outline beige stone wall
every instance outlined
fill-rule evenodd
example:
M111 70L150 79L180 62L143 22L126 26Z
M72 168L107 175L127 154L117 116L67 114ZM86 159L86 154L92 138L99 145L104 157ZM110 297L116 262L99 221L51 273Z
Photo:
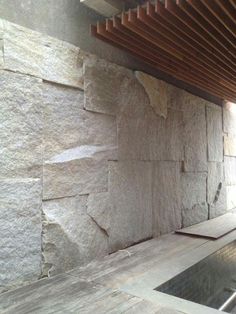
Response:
M142 73L131 71L82 52L79 48L4 21L0 21L0 136L1 140L0 179L0 257L0 289L4 290L44 276L51 276L87 263L94 259L152 237L217 216L236 207L235 193L236 187L236 136L236 116L233 105L226 104L222 114L222 108Z

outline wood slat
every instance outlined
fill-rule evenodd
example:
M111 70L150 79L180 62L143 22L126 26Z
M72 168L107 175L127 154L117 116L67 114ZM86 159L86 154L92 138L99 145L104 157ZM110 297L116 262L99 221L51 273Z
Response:
M218 19L213 15L211 11L210 11L198 0L187 0L188 3L204 18L216 29L224 36L226 40L227 40L235 47L236 45L235 38L226 28L222 27L222 26Z
M235 20L233 21L230 19L228 17L224 10L223 11L219 5L218 6L218 1L206 0L200 0L215 16L222 24L222 26L223 26L228 29L228 31L232 33L235 37L236 35L236 27L235 29L236 23L235 25L236 21ZM227 3L229 2L226 0L223 1ZM224 4L223 7L224 8L226 4Z
M154 60L152 55L148 54L139 47L130 43L129 44L129 48L127 47L127 43L124 39L120 40L120 44L122 48L131 52L155 68L174 76L175 77L186 81L186 75L189 82L202 89L203 88L209 92L221 98L223 94L228 99L232 99L233 95L229 95L227 92L219 90L221 88L216 89L211 83L211 82L205 79L201 80L202 79L197 79L195 74L189 73L188 69L184 71L176 67L172 60L169 60L168 64L163 60L163 56L158 59ZM107 34L104 24L98 22L97 29L99 35L105 37L107 41L115 43L117 40L116 36Z
M227 71L227 72L232 74L233 69L228 66L228 60L221 57L223 56L219 56L218 52L207 43L199 36L189 28L181 21L173 15L166 10L162 3L158 1L156 4L155 9L156 13L160 15L174 27L178 28L180 32L181 32L185 35L186 35L189 41L194 41L196 49L198 49L198 51L203 53L207 56L208 55L212 60L216 60L216 64L223 70Z
M236 100L236 56L236 0L165 0L164 3L159 0L154 5L149 2L144 6L139 6L135 9L124 12L120 15L111 19L107 19L104 24L100 22L95 26L90 27L92 35L130 53L156 69L160 70L178 79L190 84L219 98L235 102Z
M212 38L207 31L205 31L203 27L198 25L195 21L188 16L184 11L180 9L174 1L170 0L165 0L165 8L171 13L179 19L184 22L184 24L192 30L202 38L205 42L218 51L218 52L222 57L227 59L230 66L234 69L235 67L236 61L235 57L228 52L221 44Z

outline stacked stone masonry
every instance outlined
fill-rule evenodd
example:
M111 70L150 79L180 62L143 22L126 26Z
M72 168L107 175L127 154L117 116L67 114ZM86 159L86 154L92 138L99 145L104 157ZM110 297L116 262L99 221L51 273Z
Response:
M0 292L42 277L54 275L87 263L96 258L156 236L218 216L236 207L236 105L227 103L222 108L140 72L135 72L92 56L71 45L1 20L0 25L0 137L1 141L0 176L0 257Z

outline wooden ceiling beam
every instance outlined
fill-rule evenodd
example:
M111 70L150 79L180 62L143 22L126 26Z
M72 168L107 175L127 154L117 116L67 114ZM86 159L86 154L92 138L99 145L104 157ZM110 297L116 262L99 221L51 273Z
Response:
M134 10L130 10L110 19L106 19L105 23L100 22L95 26L90 27L92 35L130 53L156 69L160 70L175 78L190 84L219 98L234 102L236 102L236 39L233 34L228 28L236 12L234 5L231 3L235 0L215 0L215 5L209 4L208 0L198 0L165 0L164 4L157 0L155 5L148 3L144 6L139 6ZM224 23L225 16L228 16L227 27ZM223 11L219 14L219 8Z

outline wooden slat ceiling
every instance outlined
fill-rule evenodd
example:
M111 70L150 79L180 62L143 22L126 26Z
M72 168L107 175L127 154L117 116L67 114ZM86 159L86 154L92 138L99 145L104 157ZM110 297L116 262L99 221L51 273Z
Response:
M103 22L98 22L96 26L91 26L91 31L92 35L102 40L126 51L150 65L154 68L162 71L180 80L190 84L207 92L215 96L229 101L236 102L236 0L166 0L164 1L148 2L143 6L139 6L135 9L124 12L118 16L107 19Z

